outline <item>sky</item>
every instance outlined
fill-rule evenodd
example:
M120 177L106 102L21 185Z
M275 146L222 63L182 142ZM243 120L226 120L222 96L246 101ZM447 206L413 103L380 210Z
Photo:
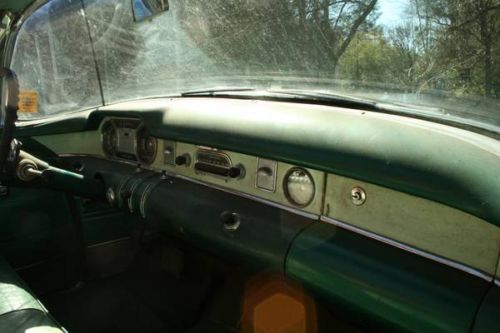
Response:
M409 0L378 0L379 6L380 14L379 23L387 26L392 26L396 25L401 22L404 17L404 12Z

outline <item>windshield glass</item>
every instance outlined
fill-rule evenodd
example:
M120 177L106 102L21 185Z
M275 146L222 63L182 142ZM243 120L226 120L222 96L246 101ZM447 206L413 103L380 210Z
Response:
M170 95L192 90L209 89L216 87L270 89L294 89L338 93L384 102L423 107L428 111L443 115L449 114L495 126L500 126L500 59L498 31L500 27L500 1L494 0L338 0L170 0L168 10L147 20L135 23L131 0L52 0L30 16L19 31L12 66L18 73L23 91L37 92L37 111L22 115L26 119L145 97Z

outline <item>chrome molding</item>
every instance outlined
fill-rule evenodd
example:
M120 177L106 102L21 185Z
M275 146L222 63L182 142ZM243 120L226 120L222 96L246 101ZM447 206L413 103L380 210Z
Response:
M499 287L500 287L500 278L496 278L494 281L495 285Z
M494 276L471 267L439 256L396 241L374 233L325 216L321 216L320 219L323 222L334 225L341 228L364 236L408 252L428 259L478 277L486 281L491 282L494 280Z
M307 212L284 205L265 199L256 196L233 190L222 187L201 181L177 174L168 174L176 178L184 180L211 188L254 201L287 211L294 214L302 216L306 218L315 220L319 220L319 215Z

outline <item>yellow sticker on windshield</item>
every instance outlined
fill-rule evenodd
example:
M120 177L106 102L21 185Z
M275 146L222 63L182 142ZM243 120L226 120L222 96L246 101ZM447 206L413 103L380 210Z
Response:
M18 112L29 113L37 113L38 111L38 91L27 90L25 91L20 91L19 98L19 107Z

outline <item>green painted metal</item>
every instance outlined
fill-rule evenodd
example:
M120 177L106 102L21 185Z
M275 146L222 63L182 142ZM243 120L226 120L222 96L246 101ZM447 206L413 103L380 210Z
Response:
M491 289L483 302L479 311L477 317L473 331L475 333L496 333L500 332L500 286L495 285Z
M286 265L286 275L301 282L318 297L351 315L358 322L364 323L371 328L377 327L383 331L430 332L469 332L477 307L490 284L468 274L370 239L324 223L318 223L311 226L298 236L290 250Z
M298 232L312 221L282 210L200 185L178 179L173 179L168 182L158 186L152 191L146 204L146 209L148 221L167 233L174 234L191 243L196 247L212 252L218 256L259 271L275 271L282 272L287 251L294 237ZM228 231L223 227L224 213L230 214L234 212L240 216L240 224L236 231Z

